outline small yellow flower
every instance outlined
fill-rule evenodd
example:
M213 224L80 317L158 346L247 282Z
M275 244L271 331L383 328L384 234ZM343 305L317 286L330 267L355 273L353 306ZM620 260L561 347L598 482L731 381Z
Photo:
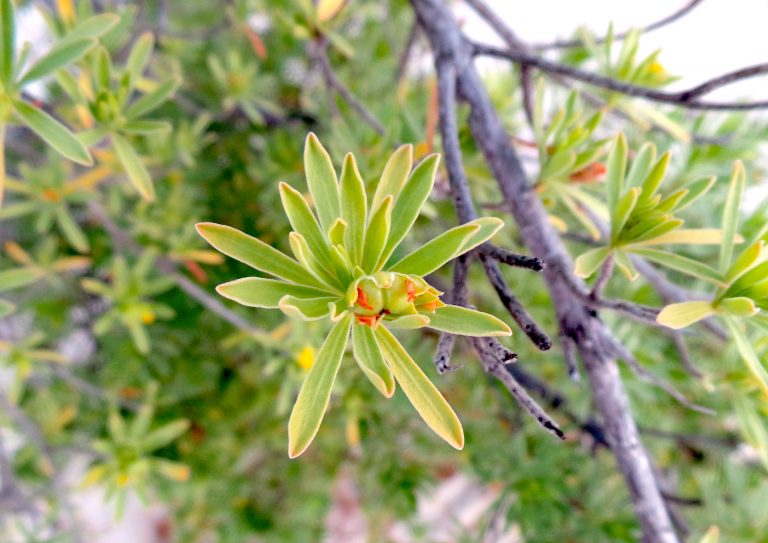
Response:
M300 367L305 370L309 370L313 365L315 361L316 353L315 348L310 346L305 346L300 352L297 357L297 362Z
M151 324L156 321L155 320L155 316L154 312L150 309L146 309L141 315L142 321L145 324Z

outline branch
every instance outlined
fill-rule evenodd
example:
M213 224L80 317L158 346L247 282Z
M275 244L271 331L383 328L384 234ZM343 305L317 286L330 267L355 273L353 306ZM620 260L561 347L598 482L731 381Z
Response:
M501 48L489 45L472 43L473 55L504 58L518 64L537 68L547 73L566 77L598 87L628 95L696 110L747 110L768 108L768 101L761 101L741 103L735 102L709 102L695 101L694 99L709 93L720 87L745 79L768 73L768 62L746 67L712 79L689 89L677 92L669 92L631 84L598 74L544 59L538 56L517 50Z
M659 29L680 19L691 11L700 4L704 0L689 0L686 4L676 11L669 15L642 28L642 33L647 33ZM546 44L532 45L533 49L540 51L578 47L583 46L583 41L576 39L571 40L561 40ZM628 35L630 31L627 31L613 35L613 42L624 40ZM595 38L595 44L602 44L606 42L606 37Z
M541 259L534 257L515 253L489 243L481 245L481 251L487 256L503 264L515 267L523 268L538 272L544 269L546 265Z
M601 322L593 317L592 310L581 301L554 268L572 269L572 262L560 238L548 222L546 213L527 180L515 151L473 64L473 48L463 35L446 4L439 0L410 0L421 26L430 42L438 69L441 93L449 92L448 99L441 97L441 127L446 163L460 163L460 155L456 146L456 125L452 108L454 91L470 105L469 127L476 143L496 179L502 194L519 227L522 238L533 254L549 263L543 273L563 331L575 342L591 384L593 399L603 419L606 435L628 487L646 541L657 543L679 543L657 482L651 461L641 442L614 359L604 348L602 338L608 331ZM457 211L461 217L462 209L473 209L472 203L457 198ZM448 158L448 149L457 154Z

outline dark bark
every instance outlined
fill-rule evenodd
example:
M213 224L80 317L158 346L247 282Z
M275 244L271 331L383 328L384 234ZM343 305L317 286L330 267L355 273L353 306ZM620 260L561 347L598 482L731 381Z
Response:
M591 308L587 306L564 277L564 271L572 269L572 261L557 233L551 228L543 207L528 183L517 156L478 75L473 63L473 50L460 31L447 5L440 0L411 0L420 24L432 47L439 75L439 92L445 92L448 85L455 85L459 96L470 105L470 128L478 147L482 152L518 225L522 239L532 254L548 264L543 273L557 313L562 333L574 341L590 383L595 403L601 416L608 441L627 484L646 542L673 543L678 541L656 479L651 461L641 442L610 346L611 335ZM453 187L459 215L475 213L468 187ZM446 160L448 169L461 167L461 161L455 157ZM453 120L441 110L441 123ZM456 126L444 126L440 129L455 131Z

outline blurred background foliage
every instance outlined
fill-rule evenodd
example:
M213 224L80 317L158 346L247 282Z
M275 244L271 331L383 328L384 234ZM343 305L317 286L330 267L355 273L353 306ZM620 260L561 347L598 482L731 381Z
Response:
M519 364L564 396L552 411L569 435L559 444L522 413L504 389L484 375L468 344L460 341L454 360L461 369L435 380L464 423L467 443L463 452L452 451L422 425L400 393L385 403L345 359L326 420L312 448L299 460L288 460L286 422L295 394L327 330L325 324L286 320L280 314L223 304L248 325L239 329L190 293L190 284L215 300L214 285L252 273L245 266L210 251L194 233L193 223L205 220L234 226L286 250L289 227L279 207L278 180L305 190L301 151L307 131L316 131L335 158L354 151L364 180L374 182L395 145L413 141L417 159L438 148L435 85L423 44L417 41L406 71L399 68L414 18L405 0L349 2L337 12L329 1L321 12L307 0L203 2L20 1L17 16L42 13L57 37L96 12L115 13L121 18L96 46L62 72L25 89L23 97L56 117L87 143L95 165L82 167L51 151L26 128L13 123L6 129L6 198L0 213L0 281L5 317L1 322L0 537L3 541L79 541L67 495L89 484L105 489L116 517L125 492L168 507L175 542L301 542L321 540L338 474L352 473L373 541L385 541L395 521L413 522L417 498L457 471L497 490L496 503L464 538L477 542L496 516L521 529L525 541L635 542L639 533L629 498L610 452L599 443L586 384L569 380L561 352L540 353L517 333L507 344L519 354ZM713 417L691 411L628 371L625 380L648 446L697 540L714 523L728 543L765 541L768 524L768 406L734 348L696 329L684 337L701 378L686 372L672 338L655 329L607 312L604 317L643 365L717 413ZM666 183L671 190L708 174L719 178L709 194L685 212L686 226L711 227L723 204L733 160L745 162L750 188L764 180L759 147L768 135L768 123L747 114L694 114L656 107L652 116L634 100L611 94L600 125L585 137L600 144L623 129L631 152L648 140L673 153ZM161 81L173 81L175 93L141 119L154 122L118 132L132 151L117 151L114 141L93 139L95 107L77 99L104 68L103 85L120 85L133 43L147 32L154 36L154 47L133 99L156 91ZM502 70L488 75L488 87L534 178L540 164L532 134L526 134L515 73ZM475 200L508 222L495 243L522 252L513 220L501 210L495 184L462 121L461 147ZM504 270L507 279L545 331L557 328L542 278L526 271ZM444 171L413 233L421 243L456 224ZM565 232L574 256L588 250L593 231L555 196L546 200L556 225ZM586 47L560 55L561 62L612 72L622 69L602 47L584 36ZM324 79L321 57L379 121L384 133L377 133ZM646 281L615 279L607 295L656 306L664 303ZM470 303L499 316L505 313L479 269L470 270ZM409 351L431 377L435 334L403 336ZM602 200L600 153L594 154L592 176L562 179L596 202ZM670 79L655 55L638 69L638 81L660 86ZM749 203L743 234L747 239L766 222L766 204ZM547 85L546 118L565 106L568 91ZM714 262L718 248L695 246L682 251L693 258ZM753 335L752 344L764 363L768 346L764 335ZM154 199L139 196L144 171L152 180ZM67 467L77 457L90 467L74 479ZM429 279L439 288L451 285L447 268ZM671 280L696 288L690 278L670 272ZM597 111L585 102L584 121Z

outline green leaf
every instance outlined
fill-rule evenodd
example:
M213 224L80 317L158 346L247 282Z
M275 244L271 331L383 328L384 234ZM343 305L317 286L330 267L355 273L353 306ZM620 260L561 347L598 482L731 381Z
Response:
M415 251L404 257L390 268L391 271L406 273L422 276L427 275L454 258L469 251L491 238L505 224L500 219L488 217L474 220L449 230L430 241Z
M727 297L718 301L716 307L719 313L723 313L738 317L749 317L753 316L759 312L759 310L752 299L745 297Z
M340 216L340 209L339 188L336 175L331 158L314 133L310 133L305 141L304 156L304 166L308 186L318 213L320 223L325 231L329 230L335 219Z
M413 171L401 192L395 200L392 215L396 220L391 222L388 238L376 269L379 269L383 266L411 228L419 214L421 208L431 192L435 178L439 161L439 155L434 154L425 158Z
M612 239L614 243L619 240L623 229L633 210L636 204L641 191L640 187L631 187L619 200L613 211L611 224L612 230Z
M385 166L373 197L371 204L371 210L378 209L386 197L391 195L396 200L407 180L413 164L413 145L407 144L399 147L389 158Z
M295 283L325 289L325 285L315 278L295 261L281 252L260 240L231 227L214 223L199 223L195 226L199 234L211 245L219 251L264 273Z
M135 120L126 122L121 128L121 131L126 134L148 135L155 134L167 133L171 132L172 128L171 124L165 121Z
M539 178L543 180L560 178L570 172L576 161L577 156L575 151L571 150L559 150L547 161L546 165L540 173Z
M455 448L461 450L464 445L464 438L462 426L454 411L440 393L388 329L380 325L375 332L375 337L384 357L406 396L427 425L439 436Z
M296 318L307 321L320 319L328 316L331 311L331 304L338 300L338 296L334 297L327 296L319 298L313 298L307 299L286 295L281 298L278 304L278 308L290 317Z
M765 243L763 240L759 240L742 251L727 271L726 276L726 281L731 284L754 266L759 263L764 251Z
M289 444L289 457L294 458L303 453L311 443L318 431L328 405L332 389L348 340L350 329L353 319L352 314L348 314L342 319L336 323L328 335L303 383L292 411L288 424Z
M323 266L311 250L304 236L296 232L289 233L289 244L294 255L304 268L311 272L314 276L324 284L340 289L343 287L335 274L333 266L330 270Z
M131 182L144 199L150 201L154 200L155 194L153 183L149 173L138 154L130 143L122 136L118 134L112 134L111 138L116 154L128 177Z
M722 230L718 229L677 229L643 241L633 242L633 245L650 245L673 244L683 244L698 245L719 244L723 242L724 238ZM735 240L738 244L744 240L740 236L736 236Z
M0 76L4 82L10 83L14 67L16 34L14 5L13 0L0 0L0 32L2 41L0 43Z
M646 178L651 172L651 168L656 158L656 148L654 144L650 143L645 143L636 154L626 177L626 186L631 187L640 187Z
M20 100L15 100L13 104L15 110L22 122L64 157L83 165L92 165L93 161L88 151L71 131L45 112Z
M345 232L347 227L347 223L340 218L337 218L334 222L330 228L328 232L328 239L332 245L338 245L344 243Z
M397 317L392 319L388 319L385 321L386 325L389 329L395 329L410 330L423 328L429 324L430 318L422 314L410 314Z
M154 110L170 98L175 92L179 85L179 81L172 79L159 84L155 90L144 95L133 103L126 109L124 114L127 119L134 120Z
M362 262L364 247L364 239L367 220L367 201L364 183L360 175L354 156L349 152L344 159L341 175L341 218L348 224L345 233L345 246L349 253L351 261L356 265Z
M607 247L600 247L588 251L576 258L574 266L574 273L577 277L586 278L592 275L603 263L608 257L611 252L611 249Z
M508 336L512 334L510 327L505 323L492 315L472 309L453 305L445 305L436 309L433 313L429 314L430 320L428 326L437 330L454 334L479 337Z
M715 309L710 301L687 301L668 305L664 307L658 315L656 319L658 323L673 329L681 329L715 314Z
M658 160L645 178L642 184L642 193L640 199L640 201L644 203L649 201L656 193L667 171L671 156L671 152L665 152Z
M625 276L629 281L634 281L639 278L639 273L636 268L629 255L623 250L620 249L613 252L616 266Z
M326 271L330 272L335 269L329 246L318 222L303 195L282 181L279 185L280 197L286 214L294 231L302 236L306 241L309 249L312 254ZM352 226L348 225L347 232Z
M609 154L607 161L607 169L605 182L608 204L608 209L615 209L619 198L623 190L628 151L626 139L623 133L619 133Z
M141 448L147 452L151 452L168 445L185 433L190 428L190 421L183 419L177 419L162 426L151 432L141 440Z
M55 211L57 223L68 242L80 253L86 253L89 249L89 244L87 238L82 230L65 206L58 206Z
M645 248L632 248L630 252L646 259L682 273L705 280L719 287L725 286L725 279L718 271L699 261L679 255L655 249Z
M130 78L132 88L139 79L140 79L150 59L154 45L154 36L149 32L145 32L137 39L132 48L126 63L126 68Z
M19 81L19 86L24 86L75 62L81 58L97 44L96 40L92 39L84 39L70 42L53 48L26 71Z
M354 357L358 365L369 380L381 394L387 398L391 398L395 391L395 383L394 376L384 360L371 327L357 323L352 329L352 341Z
M393 201L393 195L388 195L383 199L381 204L371 217L368 226L365 237L363 256L361 267L367 273L372 273L377 271L377 265L384 250L391 226L391 217Z
M716 177L714 176L705 178L692 182L682 187L688 191L682 199L676 205L675 210L679 212L681 210L686 208L693 203L710 190L716 181Z
M495 217L483 217L469 222L479 226L480 228L466 239L457 256L468 252L489 240L504 226L504 221Z
M722 227L723 240L720 249L719 269L721 273L725 273L731 263L731 259L739 220L739 211L742 200L745 187L745 173L744 168L741 162L737 161L734 165L733 172L729 184L729 188L724 208Z
M43 272L39 269L23 267L25 268L18 268L5 270L0 273L0 292L4 292L10 290L26 286L31 284L43 277Z
M58 42L57 47L63 44L78 40L90 38L97 38L107 33L119 23L120 17L114 14L109 14L105 13L103 14L95 15L88 18L79 23Z
M277 308L281 299L287 295L297 298L305 299L326 297L330 295L328 291L302 285L293 284L278 280L252 277L247 277L218 285L215 290L222 296L246 306L264 308Z
M746 335L733 319L726 317L725 321L731 335L736 345L738 351L748 368L756 379L764 394L768 396L768 373L752 347L751 343Z

